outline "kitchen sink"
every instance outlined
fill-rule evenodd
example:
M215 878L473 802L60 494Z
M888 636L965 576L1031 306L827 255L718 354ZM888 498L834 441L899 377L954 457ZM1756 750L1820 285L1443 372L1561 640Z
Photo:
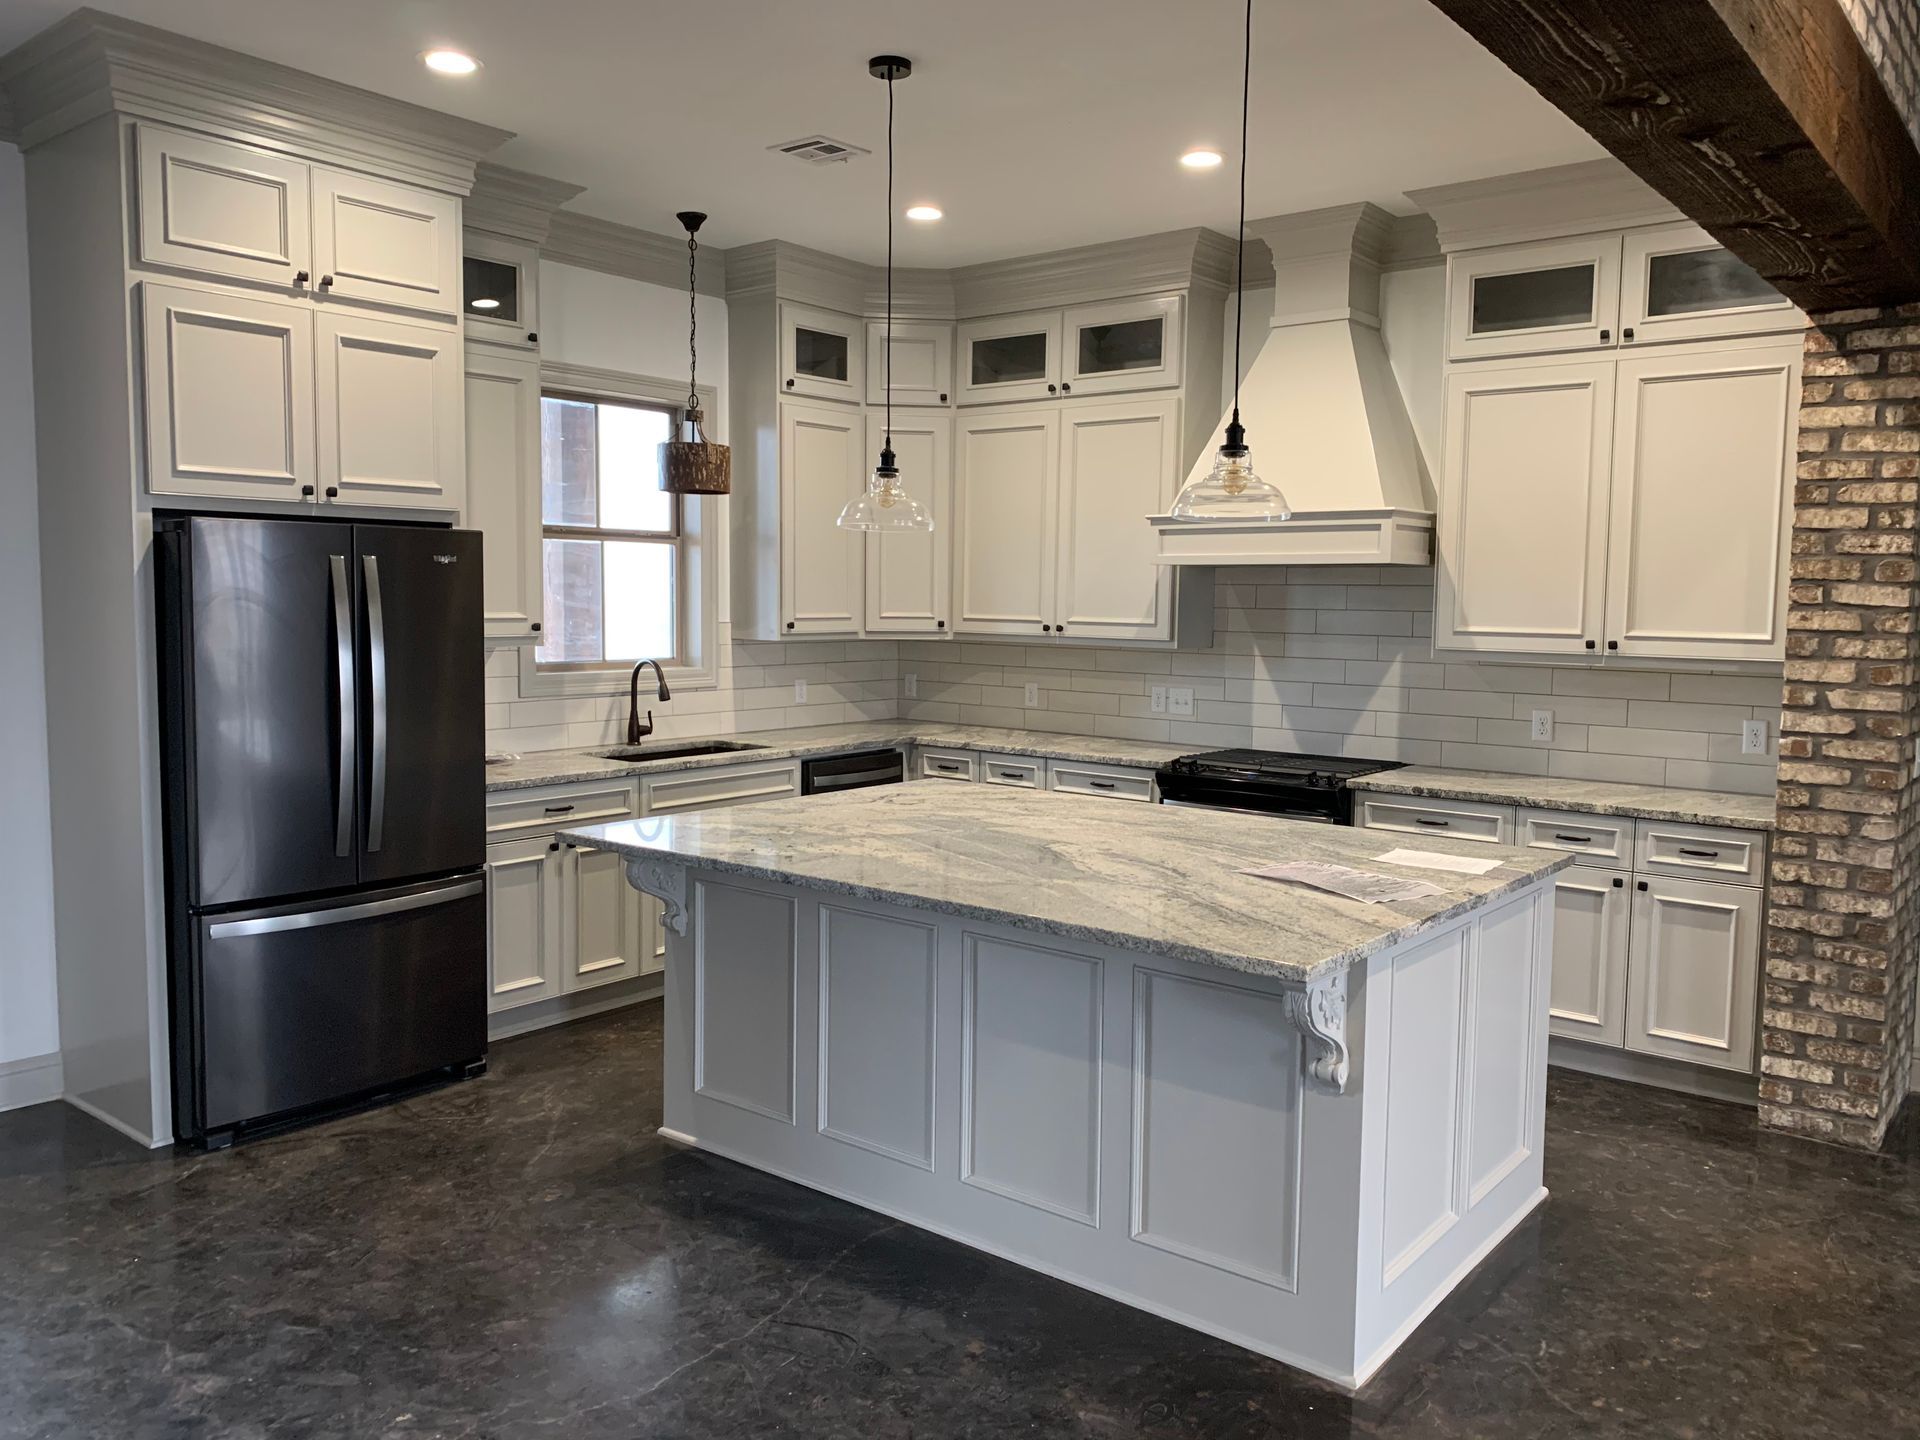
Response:
M675 745L671 744L627 746L592 752L598 758L636 762L752 751L767 748L762 745L744 742L726 741L714 741Z

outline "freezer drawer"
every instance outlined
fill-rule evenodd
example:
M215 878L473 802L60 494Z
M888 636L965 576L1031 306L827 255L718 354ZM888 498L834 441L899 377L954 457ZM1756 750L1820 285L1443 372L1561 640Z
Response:
M215 1131L357 1096L483 1057L486 1047L486 918L483 876L467 874L434 883L357 892L322 905L280 906L201 917L197 923L195 969L203 1077L191 1131Z

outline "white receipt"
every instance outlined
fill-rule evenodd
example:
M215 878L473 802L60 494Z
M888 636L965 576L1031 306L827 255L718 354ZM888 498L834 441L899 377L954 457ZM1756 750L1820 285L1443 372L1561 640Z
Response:
M1445 893L1441 887L1422 881L1393 877L1324 862L1296 861L1271 866L1244 869L1241 873L1260 878L1294 882L1370 904L1425 898Z
M1465 857L1414 849L1398 848L1376 857L1378 861L1410 867L1438 870L1464 874L1483 875L1499 867L1503 862L1499 860Z

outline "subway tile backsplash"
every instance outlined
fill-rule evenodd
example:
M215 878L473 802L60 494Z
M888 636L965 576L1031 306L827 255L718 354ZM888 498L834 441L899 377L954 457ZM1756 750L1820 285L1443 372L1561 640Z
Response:
M1162 651L970 641L724 642L718 689L677 691L669 705L654 705L657 736L674 737L903 717L1170 741L1204 748L1237 745L1395 759L1411 763L1765 794L1773 791L1781 681L1770 675L1468 662L1431 650L1432 571L1362 567L1270 567L1217 571L1215 647L1208 651ZM626 696L521 700L517 653L503 648L488 661L488 748L517 751L619 744L625 739ZM1153 713L1150 693L1156 684L1193 689L1192 718ZM1771 738L1766 756L1741 755L1741 722L1765 719ZM1553 739L1532 741L1529 719L1536 708L1553 712ZM807 681L807 703L793 703L795 680ZM904 699L904 676L916 677L917 698ZM1028 684L1038 686L1038 705L1023 704Z

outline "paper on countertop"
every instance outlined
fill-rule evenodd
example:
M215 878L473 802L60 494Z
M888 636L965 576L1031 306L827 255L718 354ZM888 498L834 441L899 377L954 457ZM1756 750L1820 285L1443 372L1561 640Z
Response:
M1426 882L1393 877L1326 862L1297 861L1245 869L1240 872L1257 878L1291 881L1370 904L1425 898L1445 893L1441 887Z
M1415 849L1397 848L1374 858L1381 862L1465 874L1484 875L1504 864L1500 860L1457 856Z

